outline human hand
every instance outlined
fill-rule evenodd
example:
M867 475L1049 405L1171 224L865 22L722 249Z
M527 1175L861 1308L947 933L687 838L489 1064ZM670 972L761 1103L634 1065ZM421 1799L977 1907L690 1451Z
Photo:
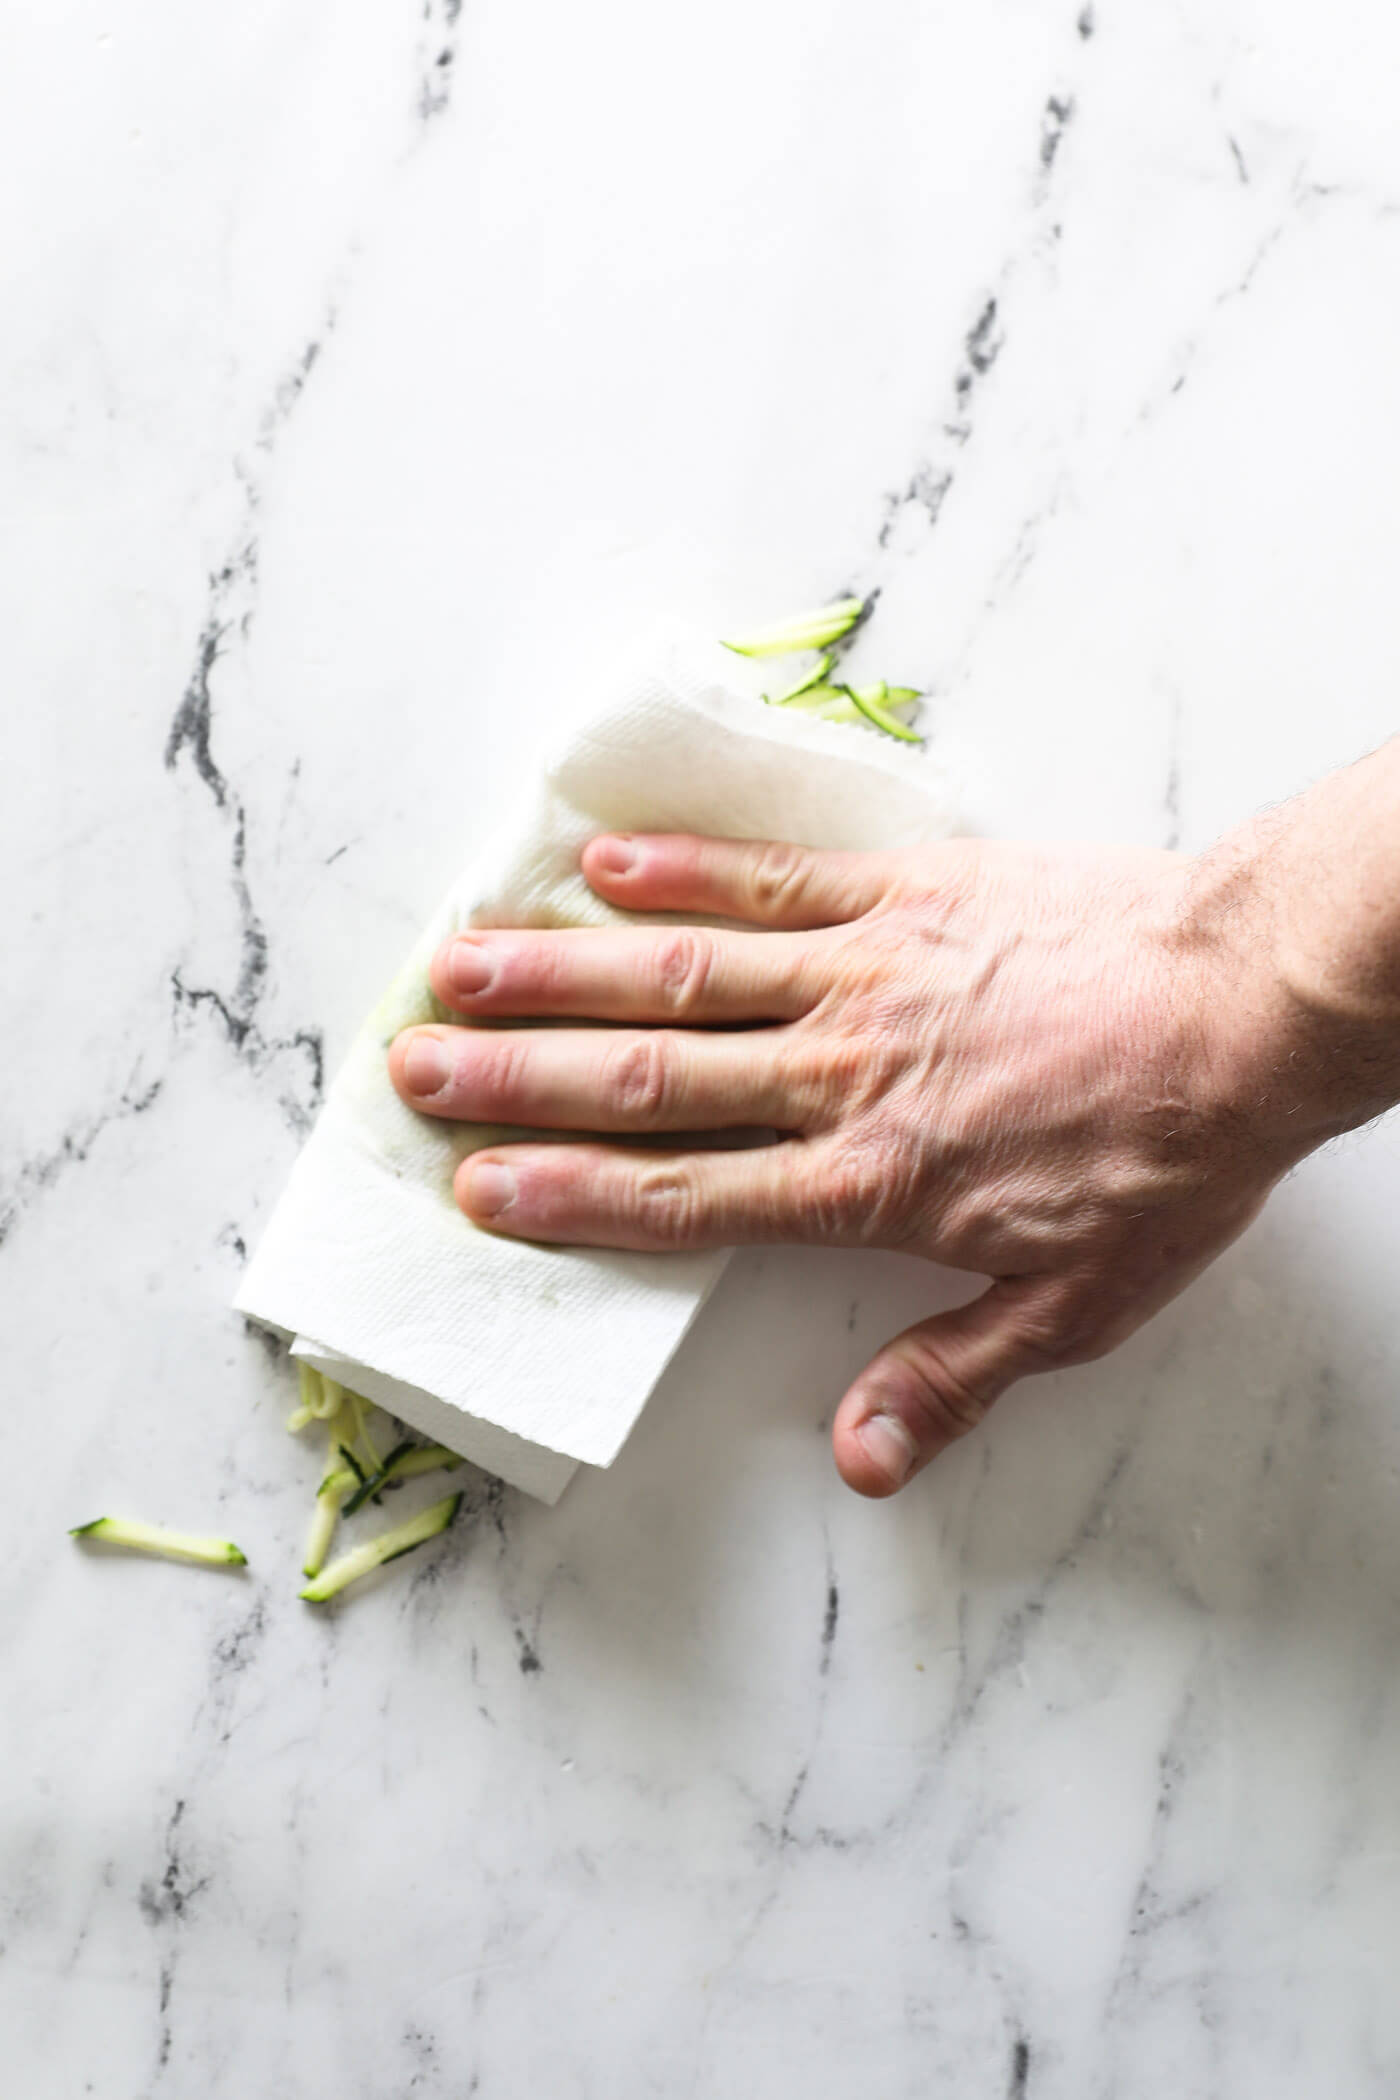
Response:
M969 1305L918 1323L884 1347L846 1393L832 1427L836 1462L847 1483L867 1496L893 1493L1025 1374L1083 1362L1112 1348L1180 1289L1247 1224L1300 1149L1242 1112L1252 1084L1244 964L1230 942L1203 938L1184 908L1187 862L1153 851L1032 849L963 841L892 853L836 853L680 836L595 838L582 865L597 894L623 909L682 914L675 922L588 930L470 932L443 946L431 967L437 997L471 1019L576 1021L572 1028L412 1028L391 1047L390 1075L405 1101L435 1116L595 1134L575 1141L496 1144L462 1162L455 1189L466 1216L494 1231L533 1240L662 1251L771 1240L898 1249L993 1278ZM683 1133L758 1130L776 1133L773 1142L716 1150L685 1144ZM686 913L745 922L736 930L684 924Z

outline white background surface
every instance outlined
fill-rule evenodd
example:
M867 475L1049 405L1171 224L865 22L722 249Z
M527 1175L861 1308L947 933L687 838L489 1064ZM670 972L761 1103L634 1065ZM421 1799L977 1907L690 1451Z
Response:
M480 825L519 781L573 674L660 611L720 631L850 587L881 589L876 672L934 685L928 724L981 829L1196 845L1396 726L1400 18L1371 0L1330 8L1193 0L1172 7L721 0L707 8L283 1L223 11L84 5L25 11L4 29L0 137L4 981L0 1284L10 1425L0 1817L0 2004L8 2077L28 2100L360 2096L953 2096L961 2100L1306 2100L1395 2090L1400 1614L1397 1137L1389 1124L1305 1165L1231 1256L1114 1359L1010 1395L983 1431L892 1507L859 1504L832 1475L824 1429L847 1378L892 1329L962 1287L909 1263L815 1252L741 1255L620 1462L548 1511L484 1490L446 1546L319 1617L295 1600L293 1569L317 1462L284 1436L285 1376L224 1308L332 1064ZM86 1556L63 1531L104 1506L232 1531L251 1556L246 1579Z

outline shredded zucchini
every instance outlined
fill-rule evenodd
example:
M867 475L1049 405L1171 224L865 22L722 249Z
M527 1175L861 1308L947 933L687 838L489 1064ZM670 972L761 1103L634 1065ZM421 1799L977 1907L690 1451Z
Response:
M323 1373L316 1373L320 1387L319 1399L313 1406L313 1410L320 1419L329 1421L338 1414L346 1397L344 1388L335 1380Z
M839 722L853 722L861 720L860 712L844 687L822 682L783 703L794 711L808 713L825 720Z
M782 693L770 698L767 694L763 696L765 704L783 706L792 704L802 695L826 682L836 659L832 652L826 651L821 654L816 665L805 677Z
M343 1511L347 1517L356 1513L366 1500L378 1500L382 1491L398 1482L438 1470L452 1470L462 1463L458 1455L441 1446L417 1446L405 1440L394 1448L376 1473L362 1478Z
M883 698L887 688L858 688L847 686L843 688L861 714L884 733L905 742L920 743L924 740L888 710Z
M289 1417L287 1423L288 1431L294 1434L300 1432L312 1419L317 1419L321 1394L320 1374L309 1365L298 1360L299 1398L298 1404Z
M735 640L727 640L721 645L736 653L754 658L791 655L810 650L824 650L850 633L864 613L866 601L851 596L826 607L807 612Z
M360 1395L348 1394L347 1398L353 1411L355 1426L355 1438L362 1446L369 1459L371 1469L378 1470L381 1463L377 1449L368 1426L366 1411L369 1405Z
M227 1540L175 1531L136 1520L103 1517L71 1529L71 1535L162 1557L217 1567L246 1565L246 1556L236 1544Z
M324 1602L378 1567L409 1552L446 1531L455 1520L464 1497L460 1491L430 1506L413 1518L365 1542L335 1560L302 1588L298 1595L309 1601Z
M341 1511L345 1490L334 1484L339 1476L331 1475L321 1486L317 1494L303 1552L303 1574L308 1577L316 1577L324 1565Z
M347 1495L352 1494L368 1477L350 1443L363 1427L361 1399L327 1379L337 1394L337 1405L328 1420L328 1470L318 1487L303 1553L303 1572L308 1578L317 1576L325 1563Z
M330 1469L318 1488L303 1550L303 1574L309 1578L318 1574L330 1549L344 1499L349 1488L341 1485L342 1474L348 1472L350 1488L355 1483L354 1457L339 1440L343 1418L348 1414L348 1408L339 1404L329 1423L327 1457ZM346 1468L337 1467L335 1462L339 1456L350 1462Z
M377 1499L394 1465L414 1447L408 1442L402 1442L392 1450L387 1459L374 1472L363 1479L347 1504L345 1512L347 1516L355 1514L368 1500Z
M443 1446L418 1446L404 1439L380 1462L366 1419L369 1405L362 1397L345 1390L339 1410L329 1424L328 1468L318 1487L303 1556L303 1574L313 1580L321 1574L340 1519L355 1516L369 1500L378 1503L384 1490L400 1481L435 1470L452 1468L462 1462ZM356 1440L373 1459L367 1468L353 1446Z
M300 1594L313 1601L323 1601L368 1572L448 1529L464 1499L460 1493L446 1498L410 1520L346 1552L328 1567L326 1563L341 1515L352 1516L370 1501L378 1503L384 1491L431 1472L456 1469L463 1461L446 1446L399 1441L382 1459L369 1425L370 1403L308 1364L298 1362L299 1402L287 1426L299 1430L315 1419L325 1423L328 1459L316 1492L301 1561L307 1584ZM72 1536L179 1560L218 1567L246 1566L246 1556L232 1541L170 1530L135 1520L103 1517L73 1528Z
M459 1455L439 1444L417 1447L399 1447L406 1454L390 1467L386 1466L386 1471L394 1481L417 1477L438 1470L452 1471L464 1463Z
M368 1475L350 1446L342 1441L334 1441L333 1446L333 1454L338 1453L351 1473L354 1481L362 1483L367 1479Z
M776 696L762 695L765 704L796 708L830 722L866 722L899 741L918 743L923 739L900 720L896 712L921 698L918 688L890 685L885 681L861 687L830 682L840 645L861 621L871 601L849 598L828 607L796 617L722 646L752 658L795 654L808 649L818 652L818 661L801 679Z
M916 689L904 687L891 687L882 682L856 689L844 684L821 684L810 687L784 703L794 710L811 713L822 719L838 722L855 722L875 719L872 710L881 709L892 713L895 708L907 707L920 697Z
M329 1420L339 1412L344 1398L344 1390L338 1383L304 1361L298 1360L299 1404L289 1417L287 1425L289 1432L296 1433L314 1419Z

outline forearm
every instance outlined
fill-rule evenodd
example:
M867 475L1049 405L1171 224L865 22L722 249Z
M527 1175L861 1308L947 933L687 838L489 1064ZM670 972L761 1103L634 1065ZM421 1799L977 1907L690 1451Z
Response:
M1185 920L1190 948L1228 965L1221 982L1238 988L1220 1018L1224 1055L1241 1112L1256 1120L1262 1140L1285 1157L1298 1157L1326 1138L1365 1122L1400 1100L1400 738L1371 756L1323 780L1299 798L1250 822L1199 859L1189 872Z

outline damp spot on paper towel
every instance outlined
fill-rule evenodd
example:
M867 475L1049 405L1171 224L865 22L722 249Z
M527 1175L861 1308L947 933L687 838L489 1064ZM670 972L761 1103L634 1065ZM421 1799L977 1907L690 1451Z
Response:
M428 1025L446 1025L455 1019L436 997L427 980L421 962L414 960L393 980L374 1009L367 1025L373 1029L386 1050L403 1028Z

